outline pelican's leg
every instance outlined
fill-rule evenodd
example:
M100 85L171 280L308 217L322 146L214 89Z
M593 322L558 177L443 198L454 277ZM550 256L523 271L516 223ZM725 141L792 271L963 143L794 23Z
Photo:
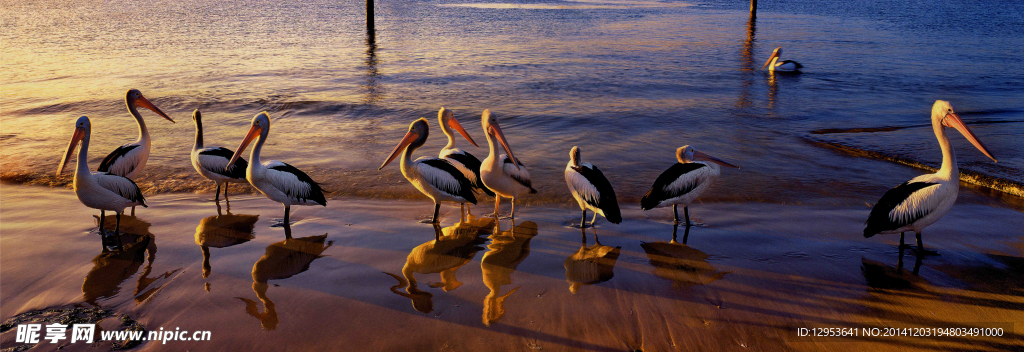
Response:
M673 204L674 220L677 225L680 221L678 215L678 204Z
M580 224L581 229L586 227L585 226L586 212L586 211L585 207L582 211L582 216Z
M431 223L436 224L438 224L438 217L439 213L440 203L435 203L435 207L433 217L431 221Z
M220 193L221 189L221 183L217 182L219 183L216 183L217 187L215 194L215 201L219 200Z
M228 187L230 183L229 182L225 182L224 185L224 194L226 200L228 196Z
M671 242L676 242L677 237L678 223L676 223L673 228L672 238Z
M286 205L284 206L285 210L284 220L283 222L284 226L290 226L289 216L290 210L290 205Z
M114 235L115 237L118 241L118 248L119 250L123 250L123 243L121 242L119 228L121 214L119 211L116 216L116 227Z
M510 219L515 219L515 199L514 196L511 200L512 208L511 207Z
M686 222L686 226L688 227L692 226L689 215L688 214L688 206L684 206L684 214Z
M922 240L921 236L921 232L916 232L917 244L918 245L917 250L919 255L939 255L936 251L924 249Z
M901 232L900 235L900 243L899 248L902 249L906 247L905 241L904 240L904 236L905 232Z
M496 195L495 198L495 207L493 215L494 215L495 219L497 219L499 215L500 196Z
M598 213L595 211L593 218L590 224L591 226L592 227L593 227L595 223L598 216Z
M99 233L101 236L102 238L105 234L103 228L104 221L105 217L105 210L101 210L101 214L99 224Z
M131 216L135 216L135 206L132 206L131 211Z

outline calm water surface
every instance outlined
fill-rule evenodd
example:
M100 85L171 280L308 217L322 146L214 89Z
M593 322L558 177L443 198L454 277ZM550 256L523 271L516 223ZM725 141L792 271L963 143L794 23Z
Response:
M1017 183L1024 183L1024 149L1019 146L1024 126L1024 36L1024 2L1004 1L982 3L887 1L782 1L762 4L756 21L749 21L744 2L571 1L469 2L447 1L390 1L377 4L376 33L365 31L363 2L303 1L115 1L96 3L4 0L0 36L3 68L0 72L0 152L5 180L57 184L71 180L52 176L78 116L90 115L94 128L90 159L94 169L107 152L136 138L137 130L122 101L125 90L136 87L178 122L173 125L144 110L153 139L153 153L140 183L148 192L211 191L213 184L196 175L188 159L195 131L188 116L196 107L204 112L206 143L236 148L255 113L266 109L274 119L264 158L284 160L306 171L335 195L415 196L396 167L376 170L412 120L426 116L435 128L430 140L416 155L434 155L446 141L436 128L436 110L449 107L476 140L485 144L478 117L485 107L497 114L516 154L527 164L541 193L527 201L566 201L562 171L574 144L609 176L623 202L637 201L660 172L674 163L674 150L685 143L743 167L724 171L709 200L861 203L923 171L845 154L809 141L825 141L936 165L942 159L927 118L934 99L949 100L1000 161L993 164L958 135L951 135L962 168ZM784 56L806 65L803 76L771 76L759 69L774 47L784 47ZM483 159L487 152L460 140L459 145ZM851 129L898 127L870 133L849 133Z

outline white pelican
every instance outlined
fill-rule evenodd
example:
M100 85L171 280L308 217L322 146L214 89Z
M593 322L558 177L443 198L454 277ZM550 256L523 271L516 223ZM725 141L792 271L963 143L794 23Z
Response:
M524 165L515 158L496 120L488 109L482 113L482 127L485 132L489 146L489 154L481 164L480 173L484 185L495 193L495 217L498 216L500 201L501 197L511 198L512 208L509 218L514 219L516 198L527 193L533 194L538 192L532 186L530 175ZM500 143L507 154L498 155L495 140Z
M88 165L88 152L91 130L91 124L88 117L82 116L77 121L74 133L58 168L57 175L61 174L67 161L80 140L82 144L78 157L73 184L77 196L82 203L88 207L101 210L99 230L103 237L103 222L106 210L114 211L117 215L114 235L118 237L121 215L126 207L140 205L147 207L145 200L139 188L131 179L106 172L90 172Z
M146 163L151 149L151 142L149 133L145 123L136 106L147 108L174 123L174 120L169 117L142 95L138 89L131 89L126 94L125 100L128 110L136 120L139 130L139 137L137 141L120 146L105 157L99 166L98 171L107 172L132 179L139 175Z
M646 210L673 205L675 223L679 222L678 211L678 204L684 205L684 212L687 227L692 225L688 215L688 205L706 190L720 174L720 169L717 164L735 168L739 167L697 151L688 145L676 149L676 155L678 162L662 173L656 180L651 189L641 200L642 209ZM710 162L700 161L696 160L705 160Z
M480 169L481 163L479 159L471 154L455 147L455 137L451 130L456 130L472 144L477 147L479 147L458 122L454 117L453 112L442 107L438 113L438 119L442 130L448 138L448 142L439 154L439 157L448 161L462 172L465 177L470 180L473 188L491 197L496 195L484 185L480 177Z
M773 52L765 64L762 68L768 67L770 72L790 73L799 73L802 65L795 61L789 60L785 60L781 62L778 62L779 57L782 53L782 48L778 46Z
M865 239L876 234L901 234L900 246L904 247L903 232L914 231L917 238L918 252L922 254L929 253L924 251L921 236L922 230L942 217L952 206L957 198L959 186L959 172L954 151L947 136L945 128L950 127L957 129L979 150L994 161L997 161L958 116L949 102L938 99L933 105L931 117L933 130L938 140L943 156L943 161L937 173L918 176L887 191L871 210L864 231Z
M585 227L586 210L591 209L595 213L590 225L594 225L598 214L605 216L610 223L619 224L622 220L614 191L610 183L599 169L590 163L581 161L579 148L575 146L570 150L570 160L564 171L566 182L573 196L577 201L583 213L580 225L581 228Z
M283 204L285 211L283 225L288 228L290 209L290 205L319 205L326 206L326 200L319 185L306 174L300 170L286 163L274 160L260 163L260 152L268 137L270 126L270 121L268 113L263 111L252 118L251 128L227 164L232 166L251 141L258 138L257 142L250 154L250 159L246 172L246 177L249 183L270 199Z
M227 184L232 182L237 183L247 183L246 172L248 164L244 158L238 158L234 163L229 165L228 162L234 154L231 150L223 147L204 147L201 113L197 108L193 113L192 118L196 127L196 134L195 143L191 153L191 161L193 166L200 175L215 182L217 186L217 190L215 194L215 200L219 200L220 189L224 184L224 193L226 198L228 193Z
M414 150L422 146L428 138L429 132L428 122L425 118L421 118L411 123L408 132L378 170L382 169L391 162L402 152L402 157L400 165L402 173L408 181L421 192L433 200L435 205L433 217L431 223L438 223L438 218L440 202L471 203L476 204L476 199L472 190L472 184L457 167L445 159L421 157L413 161L410 157Z

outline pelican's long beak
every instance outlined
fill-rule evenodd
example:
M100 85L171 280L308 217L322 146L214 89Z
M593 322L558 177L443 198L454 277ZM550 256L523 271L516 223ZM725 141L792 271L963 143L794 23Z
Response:
M479 148L477 144L464 129L458 121L453 117L448 118L448 124L450 127L458 132L472 144L476 147Z
M512 152L506 140L500 127L494 124L489 125L490 131L488 132L495 136L506 152L508 156L518 168L519 163L517 159Z
M735 168L739 168L739 167L704 153L698 151L694 151L694 158L700 160L705 160L709 161L725 166Z
M774 59L778 57L778 53L777 51L773 51L772 55L771 55L763 66L762 69L766 68Z
M240 156L248 145L255 139L261 135L262 131L260 127L256 126L252 126L243 140L232 156L230 160L225 169L225 171L232 166L235 162Z
M60 163L57 172L57 177L62 173L66 163L77 146L78 142L82 140L86 133L85 129L78 127L77 126L70 141L67 150Z
M378 169L379 170L386 166L391 162L407 147L417 139L419 138L419 135L411 131L409 131L391 153L387 159Z
M945 126L955 128L979 150L995 162L998 162L994 157L973 133L963 122L956 113L949 113L943 118L942 123Z
M154 112L168 120L175 124L176 122L154 105L146 98L140 95L135 104L141 107L144 107Z

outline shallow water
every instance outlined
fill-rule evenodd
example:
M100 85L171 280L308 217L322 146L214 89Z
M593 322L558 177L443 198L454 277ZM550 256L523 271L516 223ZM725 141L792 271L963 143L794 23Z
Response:
M484 142L478 121L481 110L489 107L499 118L516 154L528 165L540 193L525 202L562 202L566 195L561 176L570 146L580 145L584 159L603 168L623 202L636 202L659 173L674 162L673 149L686 144L744 167L726 171L705 200L859 204L922 172L846 154L808 142L809 137L936 165L941 155L926 123L934 99L949 99L1000 161L994 165L955 133L952 137L962 167L1018 185L1024 183L1024 158L1019 137L1024 130L1024 76L1020 75L1024 5L1015 1L988 3L885 1L820 2L796 1L765 3L752 23L742 2L563 1L494 3L388 1L377 4L376 33L366 33L361 4L309 0L280 2L199 1L104 2L100 3L5 1L0 38L3 54L0 149L5 181L66 185L71 176L52 177L76 117L87 114L93 120L92 168L115 146L132 141L138 132L124 107L123 93L136 87L179 123L171 124L143 110L154 139L152 156L139 183L147 193L212 191L213 185L195 174L188 161L194 131L188 117L195 108L203 110L207 143L236 149L253 114L267 109L274 121L264 155L303 168L335 196L415 197L395 166L376 171L411 120L426 116L436 128L436 109L448 106L479 142ZM774 47L807 66L803 75L773 77L758 69ZM863 133L854 138L812 134L818 130L887 127L913 127L901 133ZM417 155L433 155L445 142L437 129ZM486 152L460 140L459 145L482 158Z
M1024 337L1015 326L1024 307L1024 283L1019 275L1024 254L1024 219L1018 211L996 206L959 203L925 234L926 245L942 255L921 258L897 250L895 235L861 239L860 230L869 207L725 203L692 207L691 214L705 226L673 229L669 211L624 210L624 223L614 226L602 221L584 233L567 225L579 220L576 210L541 207L524 207L515 223L476 218L460 223L458 208L443 207L440 235L429 225L414 221L431 209L421 201L342 198L330 200L328 207L293 208L292 240L285 240L286 229L269 227L282 212L277 204L257 196L241 196L216 205L203 195L162 194L151 197L151 206L121 220L126 251L102 253L91 209L80 206L72 191L5 184L0 213L3 229L0 245L2 319L32 311L66 308L98 308L129 316L149 330L211 331L212 341L144 342L137 350L309 349L505 351L534 350L645 351L687 349L821 350L841 346L861 350L1010 350L1024 343ZM802 339L795 336L796 327L948 327L983 326L987 321L1009 327L1001 338L916 338ZM111 343L69 344L64 350L107 350ZM2 346L14 348L15 329L0 333ZM118 329L117 319L107 318L99 323L104 329ZM63 209L56 219L49 208ZM54 347L45 341L39 349Z

